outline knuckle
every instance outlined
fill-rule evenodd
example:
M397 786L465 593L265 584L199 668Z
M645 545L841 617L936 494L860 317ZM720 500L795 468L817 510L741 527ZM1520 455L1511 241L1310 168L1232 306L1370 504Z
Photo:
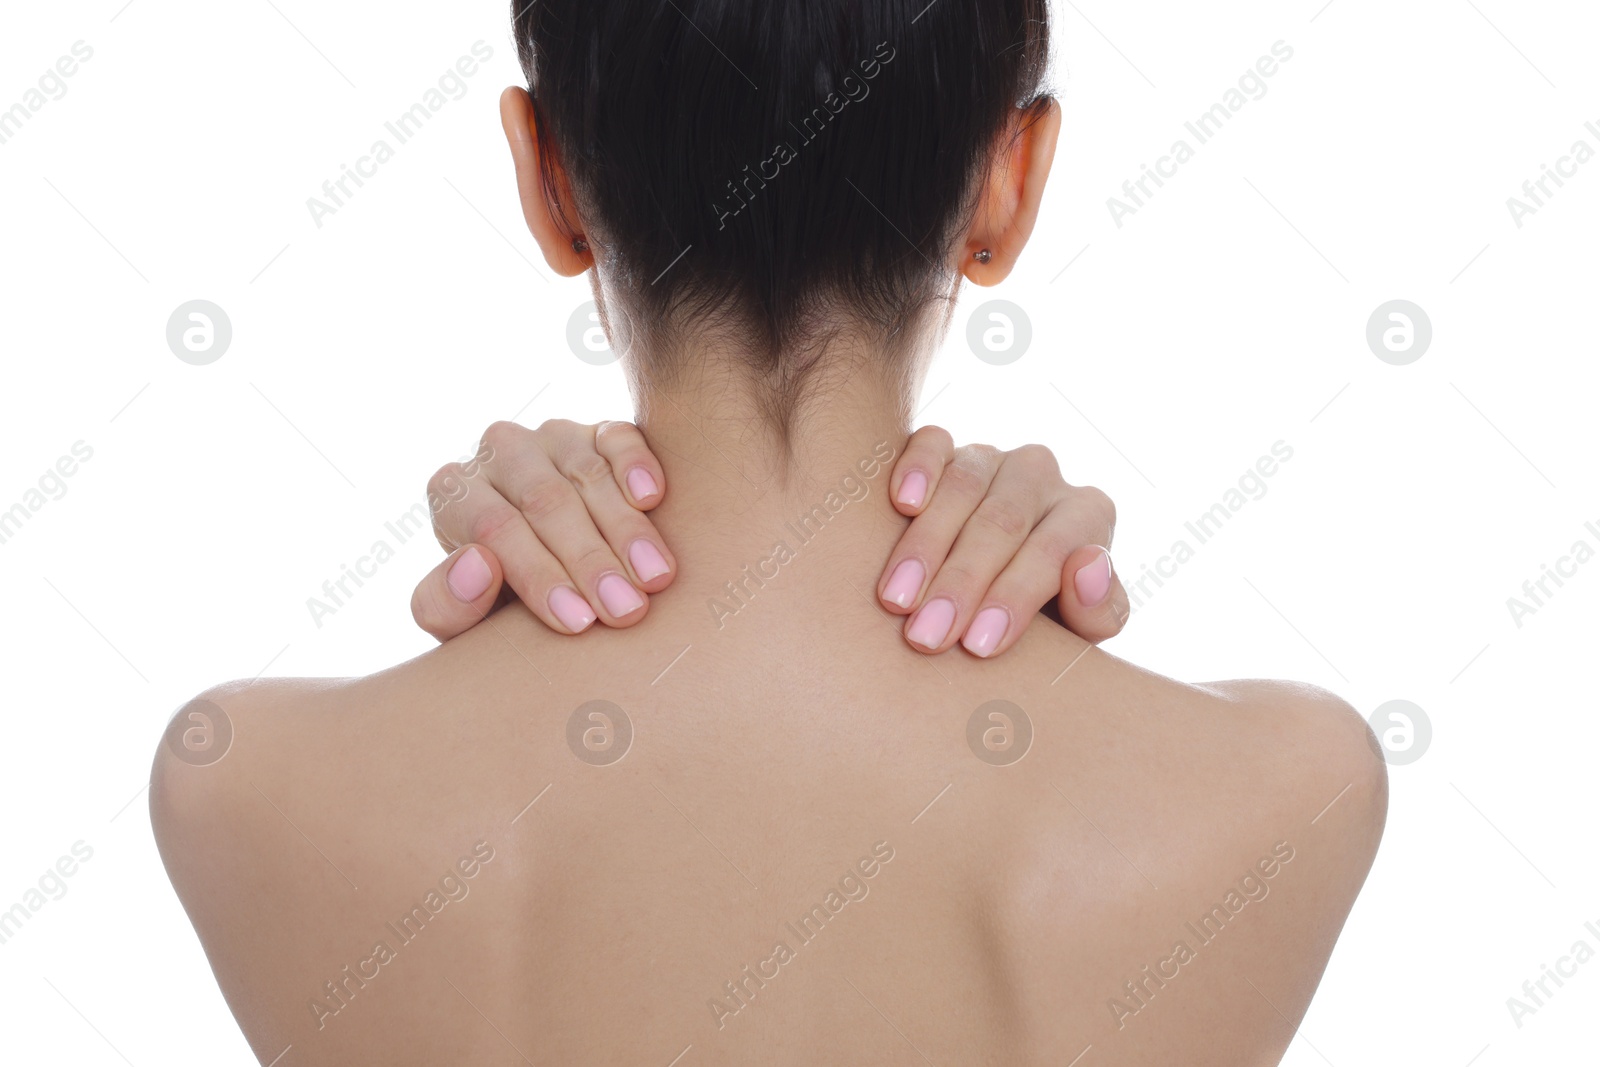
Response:
M955 450L956 462L972 462L992 467L999 461L1003 454L997 447L989 444L978 443L963 446Z
M920 428L913 436L913 444L929 449L940 454L944 457L948 458L954 450L953 438L949 432L942 427L931 425Z
M1008 454L1010 458L1023 464L1026 470L1060 479L1059 465L1053 451L1041 444L1030 443L1017 448Z
M540 424L536 432L542 438L554 438L559 439L569 435L579 425L568 420L562 419L549 419Z
M430 498L444 497L448 499L452 490L464 480L465 474L461 463L448 463L441 467L428 479L427 488Z
M973 594L985 587L987 583L969 567L960 563L947 563L938 572L935 586L930 588L927 599L931 600L939 596L940 591L958 591Z
M583 549L573 559L562 561L576 577L580 574L587 575L595 575L605 570L616 569L617 563L609 547L599 541Z
M610 462L604 457L597 454L591 454L573 462L565 472L571 481L581 488L587 490L612 481L613 473Z
M574 495L573 487L563 478L538 478L520 490L515 499L516 509L532 523L548 517L568 504Z
M936 495L946 493L947 490L955 495L965 497L979 497L985 488L986 481L982 474L972 466L959 460L946 468L940 480Z
M1110 496L1098 487L1088 486L1080 490L1086 505L1092 510L1102 516L1108 525L1114 528L1116 520L1116 505Z
M492 454L498 453L514 447L515 443L530 432L518 424L505 420L500 420L491 424L485 431L482 438L482 446Z
M428 510L436 525L443 512L451 505L462 503L470 492L473 473L457 462L442 468L429 481L427 499Z
M974 520L1001 534L1006 540L1020 543L1031 527L1030 517L1024 508L1012 501L992 497L985 500L974 515Z
M521 521L522 515L509 504L501 503L486 508L473 516L469 523L469 541L486 545L492 543L498 533L513 521Z
M1058 572L1070 555L1081 546L1081 538L1073 535L1059 524L1043 523L1032 533L1027 542L1027 549L1039 558L1039 566Z
M609 445L618 445L625 446L636 442L642 435L635 424L629 421L610 420L600 423L596 428L596 438L597 442L604 440Z

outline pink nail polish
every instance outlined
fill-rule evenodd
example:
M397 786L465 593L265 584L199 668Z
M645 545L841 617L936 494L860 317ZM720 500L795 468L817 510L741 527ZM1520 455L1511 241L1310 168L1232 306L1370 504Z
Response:
M1074 577L1074 584L1080 604L1086 607L1095 607L1104 600L1111 587L1112 572L1109 554L1106 550L1102 549L1099 557L1093 562L1079 569Z
M926 571L920 561L909 559L903 561L897 566L885 588L884 600L903 608L909 608L915 600L922 587Z
M660 551L648 540L641 539L633 542L629 549L630 561L640 581L647 582L668 572L670 568Z
M562 624L575 633L581 632L586 629L596 620L597 616L585 600L569 587L559 585L550 592L548 599L549 608Z
M627 473L626 482L630 493L635 501L641 501L657 494L659 490L655 480L647 469L640 467L636 467Z
M907 633L909 641L930 649L938 647L946 638L954 621L956 612L954 602L946 598L939 598L928 603L919 612Z
M969 627L962 640L963 646L975 656L986 657L992 654L1006 634L1010 621L1009 613L1005 608L991 607L980 612Z
M469 604L482 596L492 582L492 573L487 563L476 547L470 547L458 558L447 573L446 581L452 592L460 600Z
M601 578L598 584L598 590L600 598L607 611L614 617L623 617L643 607L645 601L636 589L624 578L613 573Z
M927 477L922 471L912 471L906 475L902 482L897 499L899 503L912 508L921 507L929 485Z

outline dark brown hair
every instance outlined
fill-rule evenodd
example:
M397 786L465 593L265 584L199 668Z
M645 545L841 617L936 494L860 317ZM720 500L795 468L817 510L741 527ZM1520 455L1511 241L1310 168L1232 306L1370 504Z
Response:
M784 373L779 354L818 345L842 306L865 331L887 342L948 288L950 246L969 220L975 184L1020 108L1036 107L1048 58L1048 9L1041 0L513 0L516 39L537 111L541 152L564 165L585 224L606 246L608 281L624 296L630 321L670 349L674 328L712 323L734 330L755 371Z

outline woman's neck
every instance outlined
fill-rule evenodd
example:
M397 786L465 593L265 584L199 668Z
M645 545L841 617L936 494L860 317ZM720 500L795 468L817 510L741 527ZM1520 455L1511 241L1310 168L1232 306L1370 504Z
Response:
M679 557L686 578L704 561L719 574L729 562L771 551L779 542L796 551L828 527L829 556L859 557L870 582L873 557L887 552L905 523L890 504L889 479L909 433L910 408L924 368L919 364L903 375L887 374L869 361L837 361L813 369L804 401L795 408L786 431L773 424L771 407L748 376L702 360L692 373L675 375L669 384L652 383L641 369L632 367L638 424L666 472L666 500L651 516Z
M805 496L820 485L833 483L886 440L897 452L909 433L915 382L894 383L866 369L833 371L819 367L807 381L807 394L782 427L775 423L772 407L754 385L733 376L705 372L666 386L635 379L636 421L664 466L675 497L692 495L704 505L744 513L759 499Z

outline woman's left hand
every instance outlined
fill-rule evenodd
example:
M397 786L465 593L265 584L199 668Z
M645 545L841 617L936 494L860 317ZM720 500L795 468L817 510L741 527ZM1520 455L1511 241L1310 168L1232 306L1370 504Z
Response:
M1020 638L1038 612L1053 601L1064 626L1091 643L1119 634L1129 615L1128 598L1108 556L1115 525L1115 505L1097 488L1072 486L1063 479L1052 451L1038 444L1005 451L984 444L955 447L948 432L935 426L916 430L898 460L889 485L895 508L914 520L893 551L878 587L880 602L892 613L910 615L903 632L908 642L920 651L941 652L959 642L972 654L986 658L1006 651Z

